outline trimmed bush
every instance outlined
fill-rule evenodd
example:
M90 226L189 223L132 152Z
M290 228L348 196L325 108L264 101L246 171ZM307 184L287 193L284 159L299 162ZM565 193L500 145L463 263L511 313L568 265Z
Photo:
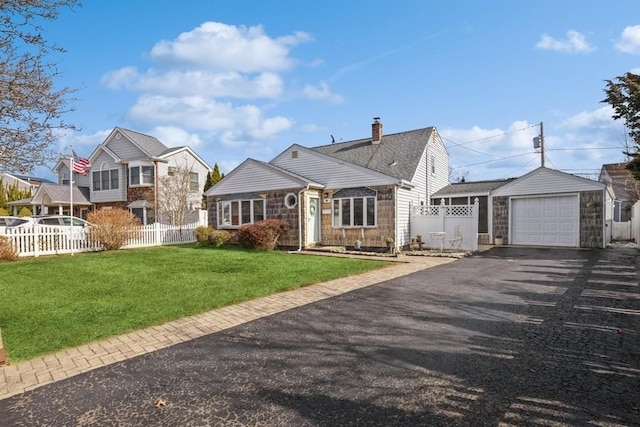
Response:
M200 226L195 229L195 236L198 244L203 245L208 244L209 242L209 237L214 230L214 228L210 226Z
M131 238L135 236L135 233L132 234L132 229L141 226L138 218L128 211L120 208L115 208L111 209L102 209L88 214L87 219L92 225L90 229L90 237L94 239L98 242L107 250L115 250L119 249L127 243Z
M281 234L288 230L288 224L284 221L280 220L270 219L242 226L238 229L238 242L242 245L262 250L274 250L277 246L277 241Z
M14 261L18 259L18 256L9 239L3 236L0 236L0 260Z
M220 247L224 245L231 239L231 235L228 231L222 230L217 230L213 229L209 235L208 242L212 245L216 247Z
M0 216L10 216L9 212L4 208L1 208L0 206Z
M32 216L32 213L30 209L26 207L23 207L19 210L18 215L19 217Z

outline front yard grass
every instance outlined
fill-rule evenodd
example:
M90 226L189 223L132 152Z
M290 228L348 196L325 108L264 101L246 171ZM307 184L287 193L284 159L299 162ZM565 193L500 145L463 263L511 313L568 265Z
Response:
M235 248L215 249L189 245L83 254L0 263L0 329L9 361L23 360L121 333L161 323L243 301L340 277L356 274L389 265L383 262L330 257L290 255L280 251L267 252Z

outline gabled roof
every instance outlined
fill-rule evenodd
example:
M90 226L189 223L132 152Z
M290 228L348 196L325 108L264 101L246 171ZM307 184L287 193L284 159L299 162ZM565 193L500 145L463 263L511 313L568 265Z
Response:
M161 159L165 159L173 155L177 154L183 151L190 153L193 157L210 171L212 171L212 169L191 147L187 146L182 146L178 147L173 147L169 148L158 157Z
M161 142L155 137L127 129L116 127L113 132L119 131L120 132L142 151L150 157L159 157L167 151L168 147Z
M293 144L270 161L271 164L298 174L305 174L308 178L321 183L328 188L339 188L347 186L386 185L402 184L411 186L410 181L404 181L390 174L371 169L358 163L354 163L311 148L304 147L297 144Z
M462 182L450 184L433 194L432 198L444 197L468 195L487 195L492 191L512 181L517 178L507 178L509 179L491 180L468 182Z
M525 194L529 195L544 194L556 194L565 192L586 191L598 190L603 191L606 187L603 183L541 166L531 171L526 174L503 185L492 191L492 195L497 196L511 196L515 194Z
M633 201L637 200L638 196L633 194L637 193L635 187L640 183L637 183L632 173L626 168L628 161L623 163L605 164L602 166L602 170L606 173L611 180L611 182L604 182L603 172L600 175L600 181L603 182L612 188L616 199Z
M228 174L220 181L204 193L205 196L217 196L227 194L231 194L257 192L277 189L310 187L323 188L323 185L307 178L272 164L249 158L248 158Z
M357 140L331 144L311 148L314 150L400 179L408 181L412 180L424 151L434 132L434 127L425 128L382 136L380 143L373 144L371 138Z
M48 179L33 176L11 173L12 174L6 173L0 173L0 175L5 174L21 180L26 182L27 183L32 185L36 185L42 183L52 183L52 181Z
M69 185L47 183L43 183L36 191L32 199L32 204L37 205L41 204L47 195L52 205L53 204L62 204L60 205L70 204L70 190ZM89 200L90 191L88 187L84 187L72 186L73 190L73 204L76 205L91 206L92 204Z

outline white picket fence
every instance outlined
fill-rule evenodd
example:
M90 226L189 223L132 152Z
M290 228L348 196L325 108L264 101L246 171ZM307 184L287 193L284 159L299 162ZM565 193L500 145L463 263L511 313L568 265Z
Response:
M6 229L1 235L8 238L20 257L37 257L43 255L71 254L80 252L103 251L102 245L91 239L86 231L70 233L54 227L40 226L16 229ZM130 230L130 237L128 243L124 245L122 249L178 244L192 243L196 241L195 230L198 226L206 224L193 223L180 226L173 226L157 223L151 225L136 227Z

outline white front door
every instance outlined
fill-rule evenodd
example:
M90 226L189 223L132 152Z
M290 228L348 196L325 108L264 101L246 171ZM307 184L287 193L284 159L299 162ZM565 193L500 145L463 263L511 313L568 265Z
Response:
M319 242L320 240L320 202L318 197L309 197L308 201L307 220L307 245Z

